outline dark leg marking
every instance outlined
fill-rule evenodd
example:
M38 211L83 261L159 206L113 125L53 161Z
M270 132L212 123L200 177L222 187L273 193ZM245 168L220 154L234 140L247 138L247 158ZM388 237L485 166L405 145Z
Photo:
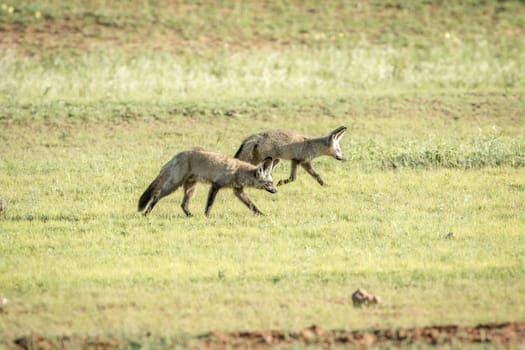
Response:
M209 191L208 196L207 202L205 210L205 215L208 216L218 191L219 191L220 187L217 184L213 183L212 184Z
M292 160L291 163L291 169L290 176L288 179L280 180L279 181L277 184L277 186L283 185L295 181L297 174L297 166L298 166L300 162L297 160Z

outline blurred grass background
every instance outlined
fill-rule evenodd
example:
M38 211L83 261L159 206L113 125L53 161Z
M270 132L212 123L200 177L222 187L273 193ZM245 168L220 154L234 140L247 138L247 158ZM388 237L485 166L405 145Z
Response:
M522 88L524 84L524 5L518 1L470 1L455 3L420 1L373 1L353 2L335 1L245 2L241 1L203 2L144 1L136 2L87 1L4 3L0 12L0 29L4 34L0 44L4 51L0 63L3 74L0 91L5 101L92 100L182 101L267 98L283 100L321 95L333 97L373 92L476 90L486 91Z

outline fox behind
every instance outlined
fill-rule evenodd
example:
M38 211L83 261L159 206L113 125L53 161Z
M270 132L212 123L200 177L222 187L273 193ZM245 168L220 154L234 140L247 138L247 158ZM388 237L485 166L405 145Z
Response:
M324 185L324 182L320 176L313 168L310 161L320 156L325 155L332 156L338 160L343 160L341 148L339 143L347 128L344 125L330 132L327 136L313 138L302 135L292 131L284 130L272 130L252 135L246 138L241 145L234 157L241 160L255 164L267 157L271 157L274 159L284 159L291 160L291 173L288 179L280 180L277 185L288 184L296 179L297 167L299 165L315 178L320 185Z
M235 196L256 214L262 214L260 210L253 204L244 191L244 187L253 187L266 190L272 193L276 192L271 174L273 169L280 160L267 158L258 166L214 152L200 149L195 149L181 152L174 156L168 163L164 165L159 174L142 194L138 202L138 211L144 211L144 215L149 214L159 200L175 191L182 185L184 190L184 195L181 207L186 216L191 216L188 206L190 200L195 194L197 182L211 183L205 210L205 214L208 215L215 199L217 193L221 188L228 187L233 188Z

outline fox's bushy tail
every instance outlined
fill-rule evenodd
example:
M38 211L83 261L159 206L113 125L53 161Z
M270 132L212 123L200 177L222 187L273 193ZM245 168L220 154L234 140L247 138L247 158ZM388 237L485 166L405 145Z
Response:
M138 211L140 212L144 210L151 199L159 181L159 177L157 177L148 187L141 196L138 202Z
M255 151L257 147L257 142L252 137L248 137L250 138L245 139L234 156L234 158L239 159L246 162L252 163L254 160L255 155Z
M245 141L243 141L243 142L240 146L236 153L235 152L234 158L239 159L240 156L242 152L245 145Z

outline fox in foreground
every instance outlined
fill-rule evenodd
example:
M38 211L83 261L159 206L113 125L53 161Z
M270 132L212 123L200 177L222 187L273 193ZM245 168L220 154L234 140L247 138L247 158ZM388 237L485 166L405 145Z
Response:
M313 168L311 164L311 160L323 155L333 156L337 160L343 160L341 148L339 143L347 129L344 125L330 132L327 136L313 138L302 135L292 131L284 130L272 130L252 135L246 138L241 145L234 157L241 160L254 164L259 162L266 157L271 157L274 159L282 159L291 160L291 173L288 179L280 180L277 185L286 184L295 180L297 172L297 166L299 165L315 178L320 185L325 185L321 177Z
M195 193L197 182L211 183L204 215L208 216L218 191L222 188L227 187L233 188L235 196L251 210L256 214L261 215L263 214L248 197L244 191L244 187L254 187L258 189L264 189L271 193L276 193L271 173L280 160L267 157L257 166L214 152L202 149L195 149L179 152L168 163L164 165L159 174L140 197L138 204L138 211L144 211L144 215L148 215L160 199L174 192L182 185L184 190L184 195L181 207L186 216L192 215L188 208L189 202Z

